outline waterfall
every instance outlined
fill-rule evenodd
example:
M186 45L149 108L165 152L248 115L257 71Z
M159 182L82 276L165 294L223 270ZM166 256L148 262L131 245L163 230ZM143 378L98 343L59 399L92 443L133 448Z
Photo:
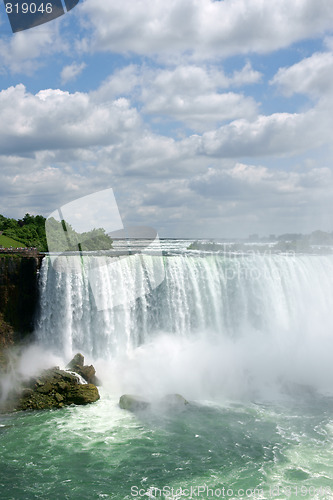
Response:
M151 268L155 266L158 259L162 259L166 277L154 290L149 287L149 280L142 270L140 255L135 255L115 261L112 257L94 275L94 287L99 293L98 301L104 305L100 311L96 306L96 297L93 293L87 270L96 257L83 256L83 273L70 273L54 267L49 257L45 257L40 273L40 311L36 334L39 341L44 345L68 356L75 351L83 351L93 358L110 358L151 341L163 331L178 338L222 338L237 339L251 334L276 339L278 343L298 344L310 336L320 338L327 336L332 323L333 299L333 257L309 255L253 255L225 256L217 254L198 256L184 252L180 254L165 257L145 256Z

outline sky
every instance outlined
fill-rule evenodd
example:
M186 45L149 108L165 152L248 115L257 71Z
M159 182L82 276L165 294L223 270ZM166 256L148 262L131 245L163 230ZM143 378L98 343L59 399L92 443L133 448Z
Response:
M333 231L332 201L333 197L333 8L331 0L116 0L83 0L70 12L41 26L13 34L2 2L0 6L0 214L20 219L26 213L48 215L63 205L101 190L112 188L124 226L149 226L157 230L160 237L210 238L241 237L252 234L308 233L317 229Z

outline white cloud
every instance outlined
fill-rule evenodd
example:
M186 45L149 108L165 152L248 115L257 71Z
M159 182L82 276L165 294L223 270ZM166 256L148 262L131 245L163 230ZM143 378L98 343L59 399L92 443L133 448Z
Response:
M289 67L281 68L279 70L270 83L277 85L284 94L289 97L296 93L305 94L317 98L325 98L327 94L332 95L333 67L333 54L330 52L324 52L320 53L316 53Z
M86 67L86 65L84 62L79 64L74 62L70 65L65 66L62 70L61 73L61 81L62 83L66 83L69 81L75 80L82 72Z
M253 69L248 62L241 71L234 72L230 77L215 66L186 65L169 68L153 68L141 66L130 65L116 72L107 79L94 94L99 103L118 95L130 95L132 99L142 104L144 113L179 121L198 131L204 131L220 123L240 117L253 118L257 112L257 105L253 98L245 96L241 93L229 92L222 91L234 86L241 86L254 83L260 79L261 74Z
M244 67L239 71L235 71L230 79L230 85L240 86L257 83L261 81L262 77L262 73L253 69L251 63L248 61Z
M195 54L195 57L228 56L240 53L244 54L254 52L267 53L289 45L300 40L322 34L331 29L333 21L333 12L330 0L295 0L291 2L287 0L229 0L220 1L204 0L171 0L167 2L160 0L147 0L143 2L134 2L130 0L116 0L109 2L102 0L86 0L82 5L80 10L85 16L85 22L92 25L93 31L91 41L82 40L81 45L96 51L129 52L145 55L163 54L176 56L178 53Z
M182 237L186 228L186 234L193 237L215 237L246 236L253 231L263 234L303 231L308 231L312 224L312 228L321 227L327 230L330 226L322 225L323 221L327 222L329 218L322 217L330 207L333 190L333 172L327 168L316 168L306 171L298 170L286 171L280 168L272 170L262 165L251 165L237 162L230 165L224 163L210 168L205 172L188 178L172 179L151 183L146 191L137 202L146 218L161 220L165 231L171 226L177 237ZM322 205L318 204L318 199L322 199Z
M52 150L74 148L87 148L100 145L108 145L116 143L125 135L129 135L140 126L141 122L136 110L132 108L126 99L119 99L109 102L107 106L98 105L89 94L77 92L73 94L59 90L48 89L41 91L34 95L26 91L24 85L16 85L0 92L0 150L1 154L23 153L41 150Z
M196 62L161 67L132 64L117 70L94 91L70 93L55 89L45 89L33 94L20 84L0 92L0 192L13 216L22 217L21 205L27 211L46 214L62 204L106 187L114 188L122 216L127 225L136 224L155 226L163 235L208 237L247 234L251 232L284 232L299 229L303 220L315 230L319 198L324 213L328 213L333 192L332 171L313 155L313 163L304 161L296 156L331 144L332 104L324 60L319 53L293 66L280 71L272 81L290 94L298 89L318 99L312 108L293 113L257 114L257 102L246 93L245 86L259 81L262 75L248 63L240 70L231 70L228 75L218 63L200 64ZM155 133L144 120L161 120L166 117L181 122L182 139L175 140L167 126L165 132ZM321 90L315 76L316 71L325 81L325 101L320 98ZM188 126L202 134L189 136ZM289 172L283 162L287 159Z
M165 178L154 178L154 167L145 179L141 179L141 165L138 172L119 169L116 176L111 171L110 158L100 157L95 166L78 168L67 164L49 165L44 153L39 153L35 159L12 159L9 167L9 159L0 159L1 182L0 195L8 200L5 214L20 217L26 212L47 214L57 207L92 192L108 187L113 187L124 225L146 225L157 228L161 236L218 237L243 236L255 231L262 234L290 232L319 228L327 229L331 226L320 226L320 215L329 213L333 191L333 174L329 168L318 168L286 171L280 168L271 169L264 165L253 165L237 162L215 162L214 166L207 169L205 163L198 164L196 160L187 174L176 172L172 169L173 158L167 158L165 164L168 174ZM151 166L155 165L157 155L152 155ZM145 151L144 147L138 152L137 160ZM147 165L143 165L143 169L147 168L149 161L146 157ZM181 164L185 161L181 158L176 162ZM112 157L112 163L118 161ZM105 170L101 167L105 161Z
M0 38L0 58L1 56L0 68L4 71L8 69L13 73L20 73L33 74L41 65L41 58L54 54L68 51L68 45L66 37L60 35L59 28L59 24L56 20L44 25L28 30L19 32L9 36Z
M191 97L178 92L178 94L174 95L168 93L162 94L157 94L151 98L144 108L144 112L155 114L168 116L172 118L183 122L193 129L198 130L207 130L207 123L212 125L233 119L239 117L246 117L250 118L256 115L257 107L255 101L251 98L230 92L221 94L213 93Z
M174 67L166 69L160 68L153 71L151 70L147 71L147 77L144 78L144 83L151 86L155 92L174 94L181 93L191 96L214 91L218 89L227 89L246 85L256 83L261 80L262 74L252 69L251 62L247 62L245 66L239 71L234 71L231 76L225 74L220 65L194 65L184 64Z
M333 51L333 36L327 35L329 36L324 37L324 44L329 51Z
M53 207L60 206L64 200L68 201L75 197L75 193L79 193L83 190L88 189L91 184L91 180L80 174L72 167L67 164L67 168L61 168L59 165L55 166L49 164L46 153L37 153L34 158L28 158L14 156L0 157L0 170L1 174L0 195L1 199L6 199L6 203L2 208L4 215L11 216L19 218L27 212L36 214L40 213L47 214Z
M226 157L263 156L287 156L299 154L330 143L331 137L330 131L333 125L333 118L329 110L318 107L303 113L276 113L267 116L261 115L252 122L244 119L236 120L215 130L205 133L201 136L196 135L184 140L190 147L195 148L198 154Z
M137 85L142 84L142 70L137 66L132 64L118 70L117 70L104 81L95 92L91 92L97 102L106 102L115 97L133 95L133 91Z
M235 199L243 203L251 198L253 202L259 193L268 202L273 194L285 193L296 194L301 190L299 183L302 176L293 172L277 171L274 172L263 166L249 165L241 163L236 163L231 169L219 170L211 168L204 175L198 176L189 182L189 185L192 190L205 196L223 199Z
M304 171L296 166L287 171L282 168L269 169L265 164L253 165L225 159L226 150L215 150L217 158L208 157L215 151L199 151L190 140L177 141L168 137L155 135L136 121L124 134L122 129L116 139L111 133L109 143L96 125L99 115L83 119L81 129L82 109L90 116L97 103L91 95L66 93L48 89L34 96L21 87L8 89L17 99L15 110L15 127L23 134L29 132L32 143L44 145L40 132L46 115L50 116L49 127L53 130L60 149L35 152L33 158L19 157L20 136L16 130L16 156L0 156L1 187L0 195L9 202L5 205L12 215L19 217L23 215L19 207L24 206L24 211L46 214L67 202L106 187L114 188L121 215L126 225L146 225L154 227L163 235L203 237L246 235L251 232L282 232L305 229L319 227L318 198L322 203L322 213L328 213L333 192L332 170L309 165ZM77 123L83 134L85 128L90 127L91 137L85 136L78 146L75 127L70 135L72 149L60 144L64 131L57 129L60 116L70 131ZM264 133L266 120L278 120L274 116L255 123L260 137L257 148L268 140ZM112 100L96 107L111 107L108 111L115 112L116 103L131 112L128 104ZM0 116L4 112L8 97L1 93L0 98ZM284 129L283 120L278 133L274 132L272 140L277 140ZM245 136L240 135L237 145L240 149ZM111 118L107 113L102 121L104 126ZM98 146L91 138L95 136L100 138ZM5 116L10 128L14 125ZM289 115L279 118L289 120ZM69 123L70 115L74 119Z
M319 105L303 113L277 113L267 116L255 114L256 108L253 100L231 92L221 93L216 92L216 80L206 71L196 67L185 67L183 71L157 72L146 93L140 89L145 112L155 113L159 117L164 113L173 118L203 129L202 135L194 135L178 140L154 133L143 123L138 110L126 99L122 97L113 99L106 91L106 86L102 85L101 89L91 93L72 93L51 89L43 90L34 95L26 91L23 84L0 91L0 153L21 155L34 154L38 151L56 151L57 161L67 161L100 163L105 155L115 171L122 168L129 174L134 175L164 177L176 168L191 171L191 163L197 158L235 158L265 156L291 156L330 144L333 118L329 107ZM231 119L238 113L244 118L234 120L217 128L205 131L210 123ZM137 70L132 68L128 73L133 76L133 85L137 80ZM195 86L190 85L195 80Z
M201 131L207 130L207 126L211 126L240 117L251 118L255 116L257 109L256 103L252 98L231 92L219 92L219 88L228 88L232 83L232 79L226 77L224 73L213 68L207 68L196 66L180 66L174 69L156 71L156 75L144 88L142 92L142 99L144 103L144 112L152 114L165 116L183 122L194 130Z

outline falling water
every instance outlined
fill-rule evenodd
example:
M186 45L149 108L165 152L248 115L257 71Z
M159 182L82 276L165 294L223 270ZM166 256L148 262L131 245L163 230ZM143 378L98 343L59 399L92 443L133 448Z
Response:
M150 268L157 267L157 259L162 259L166 277L157 288L151 289L147 275L142 270L141 256L135 255L122 259L109 258L94 276L94 289L98 291L98 308L87 271L96 257L83 257L83 273L71 273L53 268L50 258L45 258L40 274L41 306L37 335L39 342L49 349L68 358L76 351L82 351L92 359L115 360L122 356L141 355L140 374L144 364L155 366L160 378L171 383L170 365L176 379L183 379L186 370L189 387L194 380L198 387L204 376L209 380L220 380L233 373L232 392L236 378L251 380L267 378L269 373L276 378L291 374L299 382L314 383L316 377L322 379L332 342L331 338L333 302L333 257L310 255L242 255L198 254L182 251L177 254L161 257L152 255L145 257ZM197 375L188 376L195 364Z

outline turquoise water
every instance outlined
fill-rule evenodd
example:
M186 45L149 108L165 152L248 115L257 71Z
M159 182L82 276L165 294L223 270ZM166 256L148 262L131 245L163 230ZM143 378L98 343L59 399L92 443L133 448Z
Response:
M79 499L108 498L120 499L141 498L224 498L246 498L245 490L257 489L256 493L247 492L249 498L314 498L333 499L328 489L333 487L333 399L316 396L295 402L289 399L279 403L230 403L194 402L183 410L159 410L157 406L136 415L120 409L115 398L102 391L102 398L98 403L85 407L71 407L63 410L23 413L0 417L0 499Z

